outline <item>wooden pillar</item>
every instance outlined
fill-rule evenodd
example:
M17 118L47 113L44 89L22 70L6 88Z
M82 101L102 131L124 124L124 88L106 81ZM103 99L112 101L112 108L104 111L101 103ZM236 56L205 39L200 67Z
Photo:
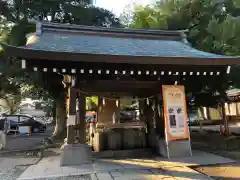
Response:
M139 115L139 119L141 122L145 122L144 115L144 111L143 113L145 105L145 104L144 100L139 100L139 111L140 109Z
M160 136L161 126L161 121L160 114L159 110L160 112L159 101L159 97L155 97L154 100L154 115L155 127L157 135Z
M77 94L76 90L72 89L74 88L69 88L68 93L69 104L68 115L71 116L76 116L76 102ZM75 118L74 121L68 123L75 124Z
M230 108L231 103L227 103L228 111L228 116L231 116L232 115L231 106ZM224 105L224 107L225 107L225 106ZM226 111L226 110L225 109L225 111Z
M75 90L73 88L69 87L68 89L67 106L67 113L68 117L67 122L67 144L73 144L74 142L75 133L74 130L74 126L76 122L76 95L77 95Z
M158 131L160 138L165 138L165 122L164 115L164 111L162 103L160 104L159 105L159 111L160 115L159 132Z
M97 113L97 122L99 122L99 115L101 112L101 111L103 104L103 98L102 98L98 96L98 100Z
M236 115L239 116L240 114L239 109L238 106L239 108L238 104L239 104L237 100L236 105Z
M79 91L78 98L78 106L79 112L78 110L79 116L78 114L79 120L79 142L81 143L85 143L86 139L86 128L85 130L86 123L85 119L86 113L86 95L84 93L80 92Z
M154 148L154 144L156 144L155 141L156 135L153 122L154 113L152 108L152 104L151 100L149 100L149 104L148 105L146 100L144 104L145 108L144 109L144 116L147 126L147 142L148 146L152 147L153 148Z
M226 114L225 104L223 101L221 108L222 106L222 119L224 126L224 134L227 135L228 127L228 120Z
M210 111L211 111L210 107L206 107L206 110L207 120L211 120L211 116Z

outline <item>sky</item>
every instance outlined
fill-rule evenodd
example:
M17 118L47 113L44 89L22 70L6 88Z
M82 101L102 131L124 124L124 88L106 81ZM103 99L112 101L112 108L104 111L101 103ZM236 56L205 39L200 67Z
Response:
M93 0L95 1L95 5L109 10L113 12L115 15L119 16L123 11L125 7L129 4L135 3L141 5L145 5L150 4L155 0Z

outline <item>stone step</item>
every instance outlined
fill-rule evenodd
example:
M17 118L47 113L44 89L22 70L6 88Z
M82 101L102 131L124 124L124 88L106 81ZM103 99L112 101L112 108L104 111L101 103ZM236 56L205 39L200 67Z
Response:
M122 150L112 150L97 152L93 152L93 158L115 158L130 157L128 158L135 157L141 157L152 156L154 155L151 148L144 148L142 149L138 149Z

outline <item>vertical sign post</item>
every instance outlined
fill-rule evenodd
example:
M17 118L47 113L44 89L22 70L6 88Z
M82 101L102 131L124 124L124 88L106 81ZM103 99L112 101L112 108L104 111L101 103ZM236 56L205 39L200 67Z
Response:
M163 101L164 111L165 133L165 140L167 145L168 155L168 159L169 157L169 143L180 140L184 140L189 142L189 146L190 145L190 137L189 128L187 122L188 117L187 114L187 110L185 92L184 86L178 85L163 85L162 88ZM190 147L190 154L192 154L191 150L191 146L188 147Z

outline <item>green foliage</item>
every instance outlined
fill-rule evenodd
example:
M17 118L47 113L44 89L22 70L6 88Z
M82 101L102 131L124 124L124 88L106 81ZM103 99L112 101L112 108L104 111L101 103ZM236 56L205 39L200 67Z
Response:
M220 23L217 22L216 19L213 19L209 24L207 29L210 34L214 35L214 38L212 39L213 49L215 49L215 51L220 52L223 54L228 55L239 55L240 53L240 18L233 17L230 15L228 15L224 21Z
M29 24L29 23L24 21L20 21L20 22L16 24L12 27L10 32L6 40L7 43L11 45L17 46L21 46L25 45L27 40L26 35L26 34L30 33L35 32L35 26L33 24Z
M233 3L236 8L240 8L240 2L237 0L233 0Z
M4 98L1 99L3 103L4 104L0 104L1 108L2 106L8 114L15 114L20 108L21 101L22 97L21 94L11 94L9 93L5 95Z
M237 0L225 0L224 2L226 6L226 12L227 12L233 16L235 17L240 16L240 10L239 1Z
M89 111L97 111L98 103L98 97L96 96L92 96L90 97L86 97L86 110Z
M120 21L114 14L109 11L105 9L91 6L87 6L79 5L77 6L66 6L66 8L64 10L64 17L58 18L54 20L54 21L66 23L75 24L85 25L96 26L117 27L119 27L121 26Z
M240 20L238 16L240 16L239 1L235 0L225 0L221 1L207 0L160 0L155 5L136 8L133 13L133 20L129 27L142 28L152 28L174 30L188 29L187 37L189 42L196 48L205 51L219 54L230 55L240 55L240 33ZM226 99L226 95L225 91L229 88L230 83L228 77L214 81L200 76L198 80L189 78L183 82L186 88L188 95L189 104L196 106L216 106L220 104ZM237 67L232 68L232 73L230 80L232 85L240 87L239 74L239 68Z
M1 82L0 91L0 99L4 99L6 97L10 94L20 94L20 90L19 86L12 81L12 79L2 74L1 76L0 74L0 84Z
M136 6L135 9L135 11L132 18L132 24L130 24L130 27L135 28L146 28L157 29L155 28L167 29L167 22L164 14L160 13L162 12L154 8L149 6Z
M51 0L33 1L11 0L13 1L0 0L0 10L2 17L0 19L4 19L8 22L14 23L18 23L21 21L27 22L28 19L43 20L48 20L54 22L65 23L86 25L105 26L120 26L120 22L118 18L114 14L107 10L102 8L94 7L89 5L90 0Z

